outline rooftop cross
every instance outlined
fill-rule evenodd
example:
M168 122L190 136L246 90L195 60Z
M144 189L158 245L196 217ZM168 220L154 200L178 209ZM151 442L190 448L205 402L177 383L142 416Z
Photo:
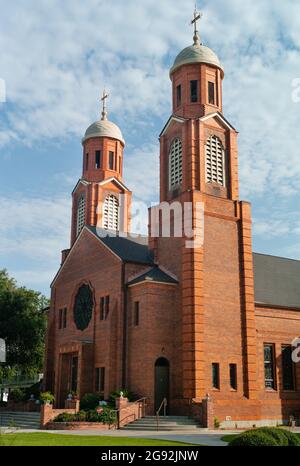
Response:
M109 96L108 92L107 94L104 88L103 92L103 96L102 94L101 100L103 104L102 113L102 120L107 120L107 113L106 100Z
M194 34L193 38L194 42L194 45L196 45L200 44L200 39L199 34L197 28L197 21L201 19L203 15L202 13L197 11L197 4L195 4L194 15L194 17L192 21L191 22L192 26L194 23Z

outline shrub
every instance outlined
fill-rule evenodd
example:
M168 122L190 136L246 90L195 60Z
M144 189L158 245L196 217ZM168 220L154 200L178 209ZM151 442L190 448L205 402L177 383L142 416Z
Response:
M216 417L214 417L214 428L217 429L220 427L220 422L218 418Z
M14 388L16 389L11 390L9 394L9 400L12 400L18 402L25 401L25 393L22 389L18 388Z
M275 439L279 447L280 446L288 446L288 439L286 435L285 434L285 430L274 427L261 427L263 428L259 428L259 431L266 433L268 435L269 435Z
M100 414L95 410L90 410L86 412L86 421L89 422L101 422Z
M99 413L95 410L84 411L80 411L75 414L64 412L55 417L54 422L96 422L106 424L115 424L117 419L115 412L108 408L105 408L102 413Z
M108 425L116 424L117 422L117 413L109 408L104 408L101 414L100 415L101 422L104 424L110 424Z
M86 412L84 411L78 411L80 412L76 413L76 421L81 422L87 421L86 420Z
M103 396L102 396L98 393L87 393L81 398L80 402L80 406L81 410L87 411L96 409L99 405L99 401L103 400Z
M53 421L56 422L74 422L76 419L76 415L70 413L64 412L55 417Z
M257 429L245 432L239 435L235 438L228 444L231 446L300 446L300 441L297 436L293 433L284 429L266 427L262 427Z
M296 435L292 432L284 429L280 429L283 435L285 435L288 441L288 446L300 446L300 441L297 435Z
M47 392L42 392L40 395L40 401L43 403L49 402L50 404L54 404L53 403L55 399L54 395L50 392L49 391Z
M232 440L229 444L229 446L237 447L252 446L278 446L277 441L270 435L264 432L257 429L252 431L247 431L239 435Z

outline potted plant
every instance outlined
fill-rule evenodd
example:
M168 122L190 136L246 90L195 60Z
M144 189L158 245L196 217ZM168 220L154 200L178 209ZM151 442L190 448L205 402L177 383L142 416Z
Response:
M55 398L53 394L51 392L47 391L48 392L42 392L40 395L40 401L45 404L53 404L55 400Z

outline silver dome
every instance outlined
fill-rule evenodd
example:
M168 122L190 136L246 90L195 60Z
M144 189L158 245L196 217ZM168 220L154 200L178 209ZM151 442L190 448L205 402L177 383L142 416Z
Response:
M125 144L124 138L120 129L117 125L108 120L102 119L95 122L88 127L82 140L83 144L87 139L95 137L109 137L120 141Z
M216 54L208 47L198 43L196 43L184 49L178 54L170 71L170 75L177 69L181 66L187 64L199 63L203 63L215 66L221 69L223 78L224 74L224 70Z

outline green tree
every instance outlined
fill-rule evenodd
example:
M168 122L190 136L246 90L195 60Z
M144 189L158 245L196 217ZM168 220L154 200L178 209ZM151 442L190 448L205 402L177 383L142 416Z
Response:
M6 364L0 367L0 378L9 376L17 372L27 375L33 374L42 370L46 324L46 317L44 309L48 304L48 300L38 292L22 287L18 287L14 279L10 278L6 270L0 270L0 338L6 339L7 353L7 359Z

